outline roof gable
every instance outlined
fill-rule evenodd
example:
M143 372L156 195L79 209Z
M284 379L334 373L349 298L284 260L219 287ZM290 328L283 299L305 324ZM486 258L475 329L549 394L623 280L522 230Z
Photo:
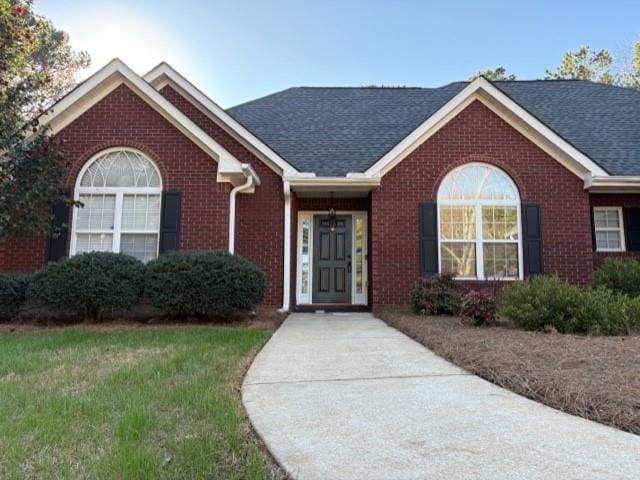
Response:
M297 173L296 169L269 146L263 142L211 99L202 92L166 62L163 62L144 75L143 79L159 91L168 84L197 108L247 147L280 175L291 175Z
M436 88L325 88L307 87L293 88L231 108L229 112L301 171L313 172L323 176L343 176L350 172L365 172L471 83L459 82ZM569 151L597 176L616 175L640 175L640 92L583 81L533 81L491 82L482 79L485 93L483 100L501 108L502 115L510 115L512 121L527 118L521 123L524 130L528 121L535 123ZM511 115L506 103L520 111L520 115Z
M119 59L117 57L80 84L51 108L49 113L41 117L41 125L51 127L52 133L57 133L79 117L86 111L121 85L125 85L216 161L218 165L218 181L228 181L234 184L242 183L247 175L252 175L259 184L259 179L249 166L240 162L222 146L201 129Z

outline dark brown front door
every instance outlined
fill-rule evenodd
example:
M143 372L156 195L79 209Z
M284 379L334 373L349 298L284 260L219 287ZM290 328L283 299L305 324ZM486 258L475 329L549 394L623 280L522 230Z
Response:
M351 303L351 221L351 216L336 216L335 221L335 229L331 230L331 220L329 216L315 215L314 220L313 261L313 303Z

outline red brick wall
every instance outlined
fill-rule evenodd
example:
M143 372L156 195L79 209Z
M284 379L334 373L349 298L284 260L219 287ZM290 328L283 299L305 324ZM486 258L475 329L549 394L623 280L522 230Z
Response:
M407 304L411 285L419 275L418 207L421 202L435 201L439 185L444 176L455 167L468 162L485 162L500 167L510 175L518 187L522 201L540 204L542 209L543 254L545 273L558 275L574 282L583 283L589 281L593 267L592 258L589 196L583 189L583 182L519 133L477 100L420 146L398 165L383 177L381 186L372 193L372 304Z
M597 206L633 208L640 208L640 194L590 194L590 202L592 207ZM609 257L624 258L634 258L640 260L640 252L637 251L633 252L594 252L594 262L596 266Z
M63 141L64 153L71 163L68 181L69 191L73 190L78 172L93 155L109 147L124 146L136 148L144 152L159 166L164 190L182 191L182 208L180 248L186 250L209 249L228 249L228 223L229 185L216 183L217 163L213 160L134 93L125 86L120 86L57 134ZM33 239L14 248L10 245L4 246L0 252L0 270L37 269L44 263L45 241L41 239Z
M14 237L0 244L0 272L30 272L38 269L46 262L46 240L42 237Z
M250 259L264 270L267 276L267 291L264 303L268 305L282 305L282 289L284 238L284 203L282 181L281 177L213 121L171 87L166 85L160 92L165 97L241 162L251 164L263 183L251 194L239 194L237 198L236 219L236 253ZM225 201L228 206L228 196ZM228 236L228 230L224 234Z

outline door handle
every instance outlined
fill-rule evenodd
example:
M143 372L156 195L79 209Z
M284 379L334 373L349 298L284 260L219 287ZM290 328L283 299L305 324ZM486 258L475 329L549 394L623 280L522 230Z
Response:
M351 273L351 261L348 261L347 268L347 273Z

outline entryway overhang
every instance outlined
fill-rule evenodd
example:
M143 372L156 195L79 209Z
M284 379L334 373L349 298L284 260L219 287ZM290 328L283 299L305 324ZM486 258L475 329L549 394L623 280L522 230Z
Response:
M367 197L369 192L380 185L380 177L371 177L357 176L357 174L349 174L345 177L333 177L299 176L285 177L285 181L289 183L291 190L295 192L298 197L325 197L348 198Z

